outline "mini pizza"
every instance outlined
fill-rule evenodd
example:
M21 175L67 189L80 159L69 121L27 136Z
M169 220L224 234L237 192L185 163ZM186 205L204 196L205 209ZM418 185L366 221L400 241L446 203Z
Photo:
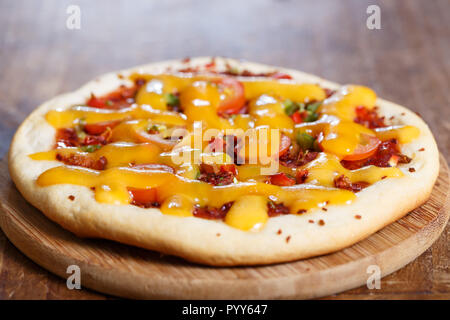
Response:
M420 117L404 107L378 98L372 89L357 85L340 85L297 71L221 58L197 58L162 62L104 75L88 83L77 91L59 96L41 105L24 121L15 134L9 153L10 174L22 196L49 218L80 237L104 238L180 257L195 262L219 266L270 264L326 254L354 244L415 209L428 199L439 171L438 149L430 130Z

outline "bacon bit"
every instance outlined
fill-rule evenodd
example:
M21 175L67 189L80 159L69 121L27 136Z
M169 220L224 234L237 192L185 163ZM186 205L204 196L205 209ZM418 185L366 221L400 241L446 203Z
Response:
M296 173L296 180L297 184L301 184L305 182L308 176L309 172L307 169L298 169Z
M355 215L355 219L359 219L357 220L361 219L361 215Z
M415 168L411 167L407 170L410 172L411 172L411 173L416 171Z
M215 186L221 186L228 185L234 182L234 179L237 173L237 171L234 164L221 165L220 167L214 165L204 164L200 164L200 170L201 174L198 178L199 180L204 182L209 183Z
M95 159L91 157L82 155L72 154L66 156L58 153L56 155L56 159L68 165L71 165L83 167L96 170L104 170L106 166L107 162L107 159L103 156L102 155L99 159Z
M307 210L305 209L299 209L297 212L297 214L302 214L307 212Z
M288 243L290 241L291 237L292 236L287 236L286 239L286 243Z
M233 202L229 202L225 204L220 208L216 208L207 206L205 207L201 207L197 205L195 207L193 213L194 216L201 218L212 220L220 219L224 219L226 215L230 209L233 204Z
M425 151L425 148L422 148L417 151L421 152Z
M272 201L268 201L267 205L268 209L268 216L271 217L277 216L280 215L289 214L290 212L289 208L287 207L282 203L276 203Z
M309 223L314 223L314 220L308 220Z
M75 129L71 128L61 128L57 130L56 135L56 147L64 148L65 147L74 147L79 145L78 136Z
M322 219L318 221L318 225L320 226L324 226L325 224L324 219L323 221Z
M298 146L293 144L290 148L288 152L279 159L281 164L288 167L292 168L302 166L316 159L319 154L319 152L309 150L303 151Z
M324 211L328 211L328 209L324 207L322 207L321 210Z
M296 179L285 173L276 173L278 174L271 175L269 178L268 183L279 186L291 186L296 184Z
M383 141L379 146L376 152L370 157L365 159L354 161L342 160L341 163L345 168L351 170L355 170L366 166L373 165L379 167L390 167L389 161L393 155L398 156L398 164L405 164L410 162L411 158L407 157L407 156L400 153L400 150L397 139L390 139L392 140Z
M384 122L384 117L380 117L377 112L376 109L369 109L363 106L357 106L355 110L356 114L356 117L354 118L354 122L358 123L367 127L371 129L375 128L386 127L385 123Z
M352 183L349 179L349 178L344 175L340 175L340 176L334 179L334 186L337 188L348 190L356 193L360 191L370 185L369 183L365 182L358 182Z
M74 201L75 197L73 195L69 195L68 198L69 200Z
M281 235L282 234L282 230L280 228L277 232L277 235Z

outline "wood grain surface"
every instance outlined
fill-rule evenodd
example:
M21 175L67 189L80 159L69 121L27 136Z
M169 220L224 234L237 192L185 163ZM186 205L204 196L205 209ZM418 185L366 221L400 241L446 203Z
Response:
M66 279L68 266L77 265L80 270L81 284L88 288L122 297L140 299L304 299L321 297L366 284L369 278L368 271L375 266L383 277L403 267L424 252L440 235L447 223L450 215L450 185L449 168L441 156L439 176L428 201L404 217L354 245L334 253L297 261L266 266L242 267L212 267L190 263L181 259L100 239L81 239L52 222L25 201L18 191L14 188L9 177L6 159L0 163L0 226L7 237L21 252L46 269Z
M370 86L382 97L406 106L419 113L430 126L445 160L450 156L450 83L450 2L446 0L425 1L419 0L378 1L374 0L268 1L148 1L87 1L68 0L28 1L0 0L0 140L0 154L4 156L16 128L29 112L42 102L60 93L73 90L97 75L113 70L165 59L204 55L221 55L298 69L341 83L356 83ZM449 225L433 246L412 263L382 280L381 290L369 290L365 286L329 298L334 299L413 298L450 298L450 282ZM109 297L87 290L68 290L63 281L36 265L18 251L0 231L0 299L104 299ZM366 9L372 3L381 7L381 30L367 30L366 25ZM71 4L79 5L81 10L81 30L66 29L67 8Z

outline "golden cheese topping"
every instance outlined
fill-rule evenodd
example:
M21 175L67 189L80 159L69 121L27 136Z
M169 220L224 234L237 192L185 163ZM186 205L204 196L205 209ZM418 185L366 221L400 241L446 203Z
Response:
M132 74L129 79L136 83L134 87L122 87L103 97L92 96L85 104L49 111L45 120L56 129L55 148L30 155L31 159L38 161L58 161L63 164L41 173L36 183L42 187L60 184L72 184L91 188L97 202L120 205L134 204L145 208L156 207L164 214L180 217L193 217L222 220L229 226L246 231L260 231L270 217L282 214L304 214L308 211L326 206L349 204L356 199L358 191L382 179L402 177L403 173L396 165L407 162L409 157L401 155L399 145L408 143L419 136L419 130L411 126L387 126L376 112L376 95L371 89L354 85L344 86L333 94L315 84L298 84L291 80L279 80L261 77L237 78L215 74Z

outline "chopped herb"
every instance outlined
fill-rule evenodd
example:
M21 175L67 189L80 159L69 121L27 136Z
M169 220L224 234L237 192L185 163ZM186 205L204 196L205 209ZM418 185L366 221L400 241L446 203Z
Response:
M81 148L83 151L91 153L101 148L101 145L100 144L96 144L94 145L90 145L82 146Z
M158 126L153 124L154 125L150 125L147 129L148 132L151 133L159 133L159 129Z
M318 101L320 102L316 102L308 104L306 108L307 110L313 112L311 113L316 113L318 109L322 103L322 102Z
M285 113L289 116L292 116L296 111L300 111L301 112L305 110L305 105L304 103L294 102L289 99L288 99L283 102L284 108Z
M283 102L284 106L284 110L287 115L290 116L298 109L298 105L292 101L288 99Z
M180 106L179 105L179 98L175 95L171 93L169 93L164 95L167 105L174 107Z
M104 103L108 106L112 106L113 104L114 103L110 100L108 100Z
M309 150L314 149L315 138L310 135L306 133L298 132L300 133L297 133L296 139L298 143L302 150Z
M304 119L304 122L311 122L316 121L319 117L320 116L316 113L310 112L312 111L307 111L307 115Z

